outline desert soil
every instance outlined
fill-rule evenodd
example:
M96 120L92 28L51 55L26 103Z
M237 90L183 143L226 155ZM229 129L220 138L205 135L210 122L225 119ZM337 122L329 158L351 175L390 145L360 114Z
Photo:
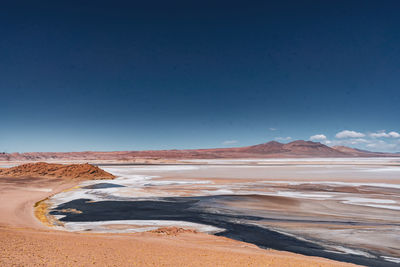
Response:
M356 266L351 264L347 264L316 257L309 257L292 253L261 249L253 245L220 237L188 231L161 231L132 234L110 234L76 233L54 230L43 225L34 217L33 208L35 203L51 195L73 186L77 182L58 179L22 177L16 178L1 177L0 185L0 266L155 266Z

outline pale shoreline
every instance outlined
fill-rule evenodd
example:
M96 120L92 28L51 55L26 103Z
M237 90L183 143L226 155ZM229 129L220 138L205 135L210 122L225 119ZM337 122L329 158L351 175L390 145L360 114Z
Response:
M72 187L73 187L80 183L77 181L69 181L58 179L49 179L43 178L39 180L28 178L24 178L28 180L22 184L25 186L9 183L3 184L5 179L10 180L17 180L21 178L4 178L0 177L1 186L0 205L0 214L3 214L0 218L0 225L6 225L14 227L26 227L36 229L49 229L39 221L34 214L34 205L38 202Z
M314 265L327 266L356 266L352 264L343 263L316 257L309 257L293 253L261 249L253 245L221 237L199 233L195 234L186 233L175 236L158 235L151 233L129 234L107 234L73 233L54 230L40 223L34 215L34 204L54 194L75 186L78 182L65 181L60 179L12 178L0 178L0 214L0 246L1 250L0 265L7 266L14 264L31 265L35 266L45 263L49 265L66 265L70 264L120 266L132 265L133 261L140 265L195 266L240 266L244 265L257 266L261 265L272 266L283 266L291 264L298 266L310 266Z

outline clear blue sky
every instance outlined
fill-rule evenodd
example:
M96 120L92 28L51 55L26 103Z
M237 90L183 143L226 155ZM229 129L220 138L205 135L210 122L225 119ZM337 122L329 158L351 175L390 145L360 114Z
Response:
M251 145L276 139L285 142L297 139L307 139L316 134L325 135L314 139L330 144L346 144L371 150L400 151L400 139L396 135L400 130L400 1L234 1L11 1L3 4L0 13L0 151L14 152L39 151L128 150L181 148L200 148ZM343 129L360 133L334 137Z

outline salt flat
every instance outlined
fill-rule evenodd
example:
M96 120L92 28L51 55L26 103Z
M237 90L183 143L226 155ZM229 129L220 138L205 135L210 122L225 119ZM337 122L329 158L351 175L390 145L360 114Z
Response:
M77 189L59 194L49 200L57 217L65 221L69 230L87 230L96 231L101 224L101 232L131 232L142 231L138 228L148 225L147 216L162 225L162 216L171 221L164 225L186 226L184 221L192 223L191 227L202 231L202 225L223 228L212 219L213 216L229 216L228 221L236 220L239 225L254 225L321 246L318 251L332 255L350 255L350 257L366 258L388 264L400 257L400 161L395 158L370 158L368 159L328 159L240 160L194 160L184 165L149 165L101 166L107 171L116 175L118 179L103 182L123 186L94 189L90 188L98 181L86 181ZM193 200L195 204L187 206L188 211L202 212L211 219L204 221L191 217L182 210L182 216L172 208L173 212L158 216L156 208L153 214L147 214L137 218L133 215L125 220L125 227L106 227L115 223L120 217L97 217L92 225L89 217L85 217L85 223L79 222L83 215L60 213L56 211L58 206L69 205L78 199L85 199L91 203L96 203L96 209L102 209L102 203L130 202L151 203L174 202L177 206L180 201ZM89 204L81 203L79 207L85 210ZM135 213L138 206L129 206ZM93 214L89 207L86 215ZM246 238L237 233L236 238ZM116 210L121 205L113 204ZM253 241L256 245L267 246ZM150 204L149 211L155 208ZM144 222L140 226L140 217ZM163 212L172 207L168 206Z

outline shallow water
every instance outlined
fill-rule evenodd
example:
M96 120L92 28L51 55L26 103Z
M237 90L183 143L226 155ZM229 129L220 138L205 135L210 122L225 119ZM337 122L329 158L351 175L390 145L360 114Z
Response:
M58 206L50 213L53 215L63 215L62 222L108 222L112 224L116 221L149 220L154 221L165 220L169 221L188 222L204 225L209 225L223 230L215 234L251 243L264 248L269 248L289 251L306 255L326 257L327 258L371 266L395 266L395 265L368 251L357 249L358 255L351 253L330 252L323 246L312 240L304 240L259 226L257 222L262 221L266 221L270 218L234 214L233 211L222 210L211 204L227 197L230 202L235 198L242 198L235 196L209 196L205 197L187 197L163 198L158 200L122 201L106 201L92 202L88 199L78 199ZM297 222L318 223L350 225L361 225L363 223L343 221L323 221L297 220ZM74 209L82 211L83 213L77 214L60 211L67 209Z

